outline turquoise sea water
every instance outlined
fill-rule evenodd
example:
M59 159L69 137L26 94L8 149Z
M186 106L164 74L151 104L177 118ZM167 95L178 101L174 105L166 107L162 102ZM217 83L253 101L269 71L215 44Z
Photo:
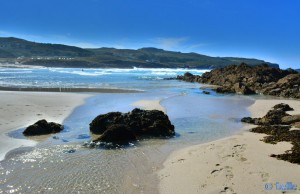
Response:
M164 78L173 77L184 74L187 70L194 74L201 74L208 70L186 69L159 69L143 68L121 69L91 69L69 68L49 68L27 69L22 68L17 69L7 68L0 68L0 86L17 87L44 87L79 88L111 88L145 90L152 88L156 88L163 87L168 82L159 82Z
M64 121L65 129L62 133L50 136L47 140L40 143L34 148L19 149L11 153L9 157L0 163L0 191L6 191L60 193L72 193L80 191L86 193L156 193L157 181L155 173L160 167L170 152L191 145L207 142L231 135L239 131L242 125L239 121L241 117L250 115L246 109L252 102L248 97L229 95L220 95L211 91L211 95L203 94L199 83L190 83L173 80L162 80L166 78L184 74L187 69L82 69L46 68L44 69L0 69L0 86L19 87L69 87L130 89L144 91L140 93L99 93L88 99L85 104L75 109L73 113ZM166 109L171 122L175 125L176 137L167 140L157 139L141 141L129 148L116 150L89 149L82 147L83 143L91 139L88 126L92 119L98 115L112 111L129 112L135 107L130 104L140 100L159 100ZM202 74L205 70L187 70L193 74ZM23 138L20 130L11 134L19 138ZM68 150L75 150L75 153L68 153Z

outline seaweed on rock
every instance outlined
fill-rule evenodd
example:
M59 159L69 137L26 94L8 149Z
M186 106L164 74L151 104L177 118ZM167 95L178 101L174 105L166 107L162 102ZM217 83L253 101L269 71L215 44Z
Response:
M285 112L293 109L289 105L281 103L274 106L273 109L268 112L264 117L260 118L256 118L246 117L241 120L244 122L259 125L259 126L251 129L250 131L256 133L263 133L269 135L265 137L261 140L267 143L275 144L283 141L289 142L293 145L291 149L286 151L282 154L273 154L270 156L281 160L290 161L288 162L300 164L300 129L295 129L291 130L291 126L297 126L297 119L295 119L298 115L289 115ZM288 118L290 122L285 122ZM290 116L293 119L289 119Z

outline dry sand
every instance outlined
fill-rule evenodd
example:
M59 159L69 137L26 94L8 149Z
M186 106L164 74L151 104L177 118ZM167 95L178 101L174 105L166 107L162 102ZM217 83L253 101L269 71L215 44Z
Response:
M166 109L160 104L160 100L142 100L135 102L130 105L140 107L146 110L159 110L164 112L165 113L166 113Z
M73 111L73 109L83 103L87 97L92 96L87 94L67 93L38 92L18 92L0 91L0 160L3 160L6 153L10 150L17 148L21 146L32 146L37 143L34 141L18 139L14 139L7 136L7 133L12 130L20 129L34 123L40 119L44 119L55 122L62 123L65 118Z
M250 125L245 125L242 133L231 137L200 145L189 147L175 152L164 162L164 167L158 174L160 181L159 189L161 193L181 194L186 193L190 194L199 193L248 193L252 194L257 193L282 193L276 189L276 182L283 184L290 182L297 185L297 190L291 193L300 193L300 165L291 163L273 158L268 155L273 154L279 154L291 148L291 144L287 142L281 142L275 145L265 143L260 141L265 135L248 132L248 128L254 127ZM300 114L300 101L290 100L257 100L249 109L253 117L261 117L276 104L281 103L287 103L296 110L290 111L289 114ZM265 189L265 183L271 183L273 187L270 191Z

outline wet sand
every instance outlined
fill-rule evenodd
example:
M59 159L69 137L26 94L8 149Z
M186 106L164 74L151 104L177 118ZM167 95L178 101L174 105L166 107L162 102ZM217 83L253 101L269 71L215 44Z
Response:
M31 148L16 149L9 153L6 158L0 165L9 174L0 177L0 185L3 184L3 187L0 186L0 192L26 192L59 193L63 191L67 193L81 192L88 193L158 193L158 180L154 172L158 169L158 165L162 164L166 156L160 149L166 142L158 140L149 140L142 142L143 146L124 149L103 150L87 149L82 147L82 143L75 143L52 145L39 144L35 147ZM143 108L150 110L157 108L157 100L141 100L148 103L143 104ZM67 150L75 150L75 153L68 153ZM62 118L55 118L57 122L62 120ZM39 94L35 97L42 97ZM28 176L32 177L30 179L26 178ZM35 96L36 92L31 94ZM0 176L2 171L0 167Z
M240 134L219 140L186 148L175 152L164 162L164 168L158 174L160 181L159 189L161 193L169 193L176 194L187 193L191 194L198 193L282 193L276 190L276 182L284 184L289 181L298 186L297 190L292 193L300 193L300 165L294 164L284 161L271 158L269 154L279 154L291 148L290 142L281 142L274 145L265 143L259 140L267 135L252 133L248 131L253 125L246 125ZM296 110L290 111L289 114L300 114L300 101L292 100L256 100L254 104L249 107L252 117L263 117L275 104L282 103L287 103ZM271 183L273 187L270 191L265 189L266 183Z
M130 105L140 107L146 110L159 110L164 112L165 114L166 112L166 110L160 103L161 100L142 100L135 102Z
M90 92L95 93L136 93L141 92L143 91L135 90L116 89L108 88L64 88L51 88L33 87L28 87L24 88L16 87L0 87L0 91L14 91L33 92L67 92L78 93L78 92L82 93L86 93Z
M20 129L36 122L41 119L45 119L48 121L62 123L65 118L78 106L84 103L85 99L91 96L87 94L67 93L33 92L20 92L4 91L0 91L1 106L0 107L0 160L3 160L6 153L10 150L17 148L21 146L34 146L37 142L28 140L11 138L7 136L7 133L12 130Z

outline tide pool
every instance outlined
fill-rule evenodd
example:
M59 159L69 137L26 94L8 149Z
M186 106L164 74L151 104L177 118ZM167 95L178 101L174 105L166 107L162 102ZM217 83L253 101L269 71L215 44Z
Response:
M201 74L207 70L167 69L83 69L72 69L58 68L48 69L0 69L0 86L29 87L97 87L141 90L141 93L96 93L87 100L85 104L76 108L69 117L64 120L65 130L61 133L53 135L33 148L21 148L16 150L12 157L0 162L0 192L11 191L13 187L17 192L34 192L71 193L79 191L83 193L156 193L158 180L155 173L159 169L166 158L172 151L196 144L203 143L229 136L240 131L242 125L239 121L241 117L250 116L246 108L253 102L249 97L232 95L220 95L211 91L211 95L203 94L199 83L190 83L174 80L163 80L163 78L181 75L188 71L195 74ZM160 104L165 108L171 121L175 125L176 137L168 139L148 139L136 142L131 146L125 149L92 149L82 146L85 141L89 141L92 137L89 131L89 123L98 115L113 111L127 112L137 107L131 105L141 100L160 100ZM17 137L23 138L19 129Z

